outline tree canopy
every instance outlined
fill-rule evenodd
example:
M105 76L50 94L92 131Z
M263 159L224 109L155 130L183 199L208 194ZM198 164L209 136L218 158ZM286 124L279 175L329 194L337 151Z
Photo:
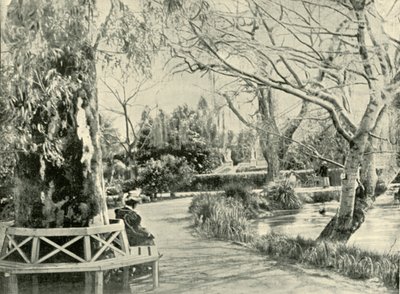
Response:
M398 172L399 167L395 158L398 145L389 143L387 129L397 129L397 124L390 123L391 117L397 119L399 112L392 107L398 94L400 70L400 52L398 31L393 30L399 23L392 5L360 0L332 1L269 1L246 0L237 1L236 6L224 6L222 2L186 1L173 12L174 17L170 17L165 31L174 58L181 61L175 70L190 72L211 71L228 79L227 85L240 93L249 89L273 91L280 101L292 97L318 106L327 111L337 133L348 143L349 149L346 157L340 209L331 226L321 236L345 241L361 224L368 205L361 199L356 200L357 180L360 176L369 196L374 197L377 178L375 164L377 159L385 162L383 178L389 183ZM388 156L379 157L384 149ZM271 133L270 129L264 127L264 132ZM180 34L172 34L179 29ZM359 170L362 164L361 175Z
M108 219L102 180L102 158L100 142L100 129L98 109L96 67L100 65L110 68L125 67L133 71L148 73L151 59L159 41L152 34L152 29L147 27L144 19L138 19L122 1L113 0L104 20L99 24L95 1L85 0L61 1L35 0L11 1L8 9L2 37L8 51L2 55L2 81L8 81L2 89L1 103L6 105L5 109L12 117L12 123L16 130L15 138L19 147L17 176L20 180L16 194L17 224L25 226L65 226L69 218L69 225L84 225L101 211L103 222L107 223ZM72 218L85 219L82 223L74 224ZM62 217L55 219L58 209L64 213Z

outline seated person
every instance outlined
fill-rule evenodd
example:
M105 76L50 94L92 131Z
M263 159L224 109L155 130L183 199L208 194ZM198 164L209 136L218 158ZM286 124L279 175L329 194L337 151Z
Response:
M400 186L399 189L397 192L397 193L394 194L394 199L396 202L400 202Z
M128 239L130 246L150 245L154 245L154 236L141 226L141 219L140 215L135 212L134 209L138 202L134 199L128 196L124 201L125 207L115 209L115 215L117 219L123 219L126 227L126 231Z

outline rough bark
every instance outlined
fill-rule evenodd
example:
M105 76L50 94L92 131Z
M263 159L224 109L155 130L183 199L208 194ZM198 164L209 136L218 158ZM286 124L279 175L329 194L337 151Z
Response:
M358 135L351 145L346 161L344 171L345 179L342 180L342 192L340 200L340 206L338 212L322 232L318 239L328 239L336 241L347 242L351 236L361 225L364 221L367 210L374 202L376 195L378 177L376 171L375 158L375 154L372 149L371 138L369 134L375 125L381 123L378 121L380 108L377 103L373 102L368 105L367 110L361 122ZM362 184L364 191L359 191L360 182Z
M274 104L272 100L272 96L271 89L260 89L258 94L259 110L261 118L262 128L266 130L265 134L260 134L260 146L262 150L263 155L268 165L267 170L267 182L271 182L278 176L280 168L279 153L279 131L274 117L275 109Z
M352 157L348 157L346 166L345 170L350 171L352 173L347 172L347 178L342 181L342 194L347 198L341 197L339 212L335 215L321 233L318 239L328 239L332 241L347 242L354 232L358 230L364 221L367 212L374 202L377 195L375 193L378 179L375 166L374 153L370 151L367 156L363 156L363 161L364 165L360 165L358 160L359 156L359 152L352 150ZM354 194L354 198L350 196Z
M102 151L100 141L101 136L98 104L97 89L96 74L95 53L92 51L90 55L92 58L91 62L92 68L90 69L91 73L91 79L88 84L90 88L90 96L88 105L86 109L87 121L88 127L90 131L90 138L93 148L93 152L90 165L91 169L87 178L88 184L86 185L89 189L84 192L95 194L93 198L97 200L100 211L101 218L103 224L109 224L109 219L107 210L107 206L103 173Z
M54 146L47 144L47 152L44 147L28 150L23 154L19 154L17 174L18 181L15 190L16 214L16 222L18 226L31 227L56 227L87 226L92 219L99 213L101 214L101 222L107 225L108 219L103 179L102 156L100 142L100 133L96 84L95 57L90 48L82 47L80 52L92 66L85 69L87 78L82 82L81 87L74 92L68 102L59 101L55 113L48 119L43 115L46 105L39 105L33 113L29 122L32 139L31 145L41 146L48 140L54 139ZM60 73L67 75L73 75L81 72L83 68L77 68L74 58L66 53L53 63L54 68ZM36 126L40 126L46 133L39 132ZM59 160L53 159L57 152Z
M350 150L346 160L344 171L345 178L342 182L342 192L340 200L340 206L337 214L320 234L319 239L323 239L327 238L332 240L346 242L356 230L360 227L363 222L365 217L365 213L370 205L369 200L375 197L376 176L372 175L375 171L374 158L366 155L371 142L370 137L376 126L382 123L381 117L385 110L385 106L382 96L381 89L374 75L368 50L366 43L366 34L365 1L352 0L351 3L353 7L355 16L358 22L357 38L359 50L359 55L363 63L364 71L369 81L369 102L360 123L356 133L350 142ZM357 181L359 176L357 171L360 166L362 170L361 175L361 182L365 183L365 193L356 193Z
M267 173L267 182L272 181L278 176L281 166L281 162L284 158L292 142L286 138L292 138L294 134L300 125L309 108L309 103L305 101L303 103L300 111L296 118L290 121L289 125L283 132L283 136L281 136L275 118L275 107L271 89L261 89L258 94L259 110L261 119L262 129L265 129L265 133L260 132L260 145L265 159L268 164Z
M309 110L310 103L306 102L308 101L303 101L301 109L297 117L289 122L289 126L283 131L283 136L280 141L279 144L279 157L282 161L283 160L292 142L285 138L292 138L295 132L296 132L300 125L303 120L303 119Z

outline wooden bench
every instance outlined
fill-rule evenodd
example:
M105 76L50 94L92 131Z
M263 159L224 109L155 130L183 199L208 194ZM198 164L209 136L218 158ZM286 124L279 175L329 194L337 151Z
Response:
M159 254L155 245L130 247L127 238L124 224L122 220L114 220L112 224L101 226L82 228L36 229L7 227L0 256L0 272L4 272L8 277L8 294L18 294L18 287L17 274L32 274L32 288L34 293L39 293L38 286L37 274L73 272L85 272L85 293L92 293L93 277L94 272L94 293L99 294L103 293L103 279L104 271L120 268L124 268L123 277L123 287L129 287L129 266L147 263L152 263L153 287L158 287L158 268ZM57 255L70 258L71 262L58 262L53 258ZM72 244L77 248L82 248L81 255L68 249ZM42 251L40 247L46 247L46 250Z

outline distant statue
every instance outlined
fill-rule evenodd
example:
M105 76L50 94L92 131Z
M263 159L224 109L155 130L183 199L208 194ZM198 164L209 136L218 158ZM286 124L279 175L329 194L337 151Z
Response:
M252 147L251 150L251 161L257 160L256 159L256 152L255 148Z
M289 186L292 186L290 187L295 188L297 185L297 177L294 171L290 170L292 171L289 171L286 175L286 180Z
M256 161L256 151L254 147L252 147L250 153L251 157L250 159L250 163L252 166L256 166L257 162Z
M227 148L224 155L224 159L226 163L230 163L232 162L231 153L231 149L229 148Z

